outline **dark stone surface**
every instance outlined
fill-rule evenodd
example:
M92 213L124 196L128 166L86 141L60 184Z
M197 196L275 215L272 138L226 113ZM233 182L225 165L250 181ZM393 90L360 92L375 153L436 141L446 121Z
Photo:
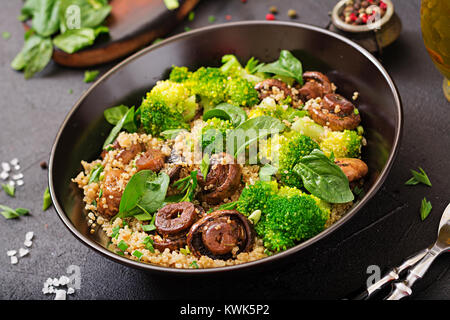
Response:
M41 293L45 279L65 274L68 266L73 264L81 267L81 289L68 299L136 299L213 298L322 299L341 299L363 287L368 276L366 272L368 265L378 265L384 271L401 263L404 258L434 242L441 214L449 199L450 182L448 178L450 164L449 105L441 91L442 78L431 62L423 45L420 31L419 0L396 0L395 4L404 28L400 38L383 55L383 63L396 82L404 103L404 134L400 151L390 174L380 191L361 212L337 232L304 251L296 260L278 269L235 278L231 285L230 279L218 277L191 279L160 277L126 267L108 260L90 250L77 241L62 224L53 208L43 212L41 208L42 198L47 182L47 171L40 168L39 163L48 159L51 146L56 133L65 116L75 102L90 85L83 82L83 70L65 69L52 64L32 80L25 81L22 74L13 71L9 64L22 45L23 30L17 20L21 5L21 1L8 1L2 3L0 32L9 31L12 35L9 40L0 39L0 102L1 108L0 161L8 161L15 157L20 158L25 185L18 188L16 198L10 198L0 191L0 203L13 207L30 208L33 215L16 220L0 220L0 264L0 299L53 299ZM208 0L197 7L195 20L177 28L181 33L186 25L191 28L209 25L208 16L216 15L216 23L226 22L226 15L231 15L231 21L263 19L271 5L278 5L277 20L289 20L286 11L292 7L298 11L297 21L325 27L328 21L328 13L336 1L330 0L287 1L249 0L244 4L239 0ZM414 299L450 299L450 256L444 255L436 260L425 277L415 288ZM30 254L15 265L10 264L6 251L21 248L26 231L34 231L35 237ZM433 184L432 188L421 185L410 187L403 185L410 176L409 170L421 166L426 170ZM426 221L421 221L419 212L420 202L424 196L433 203L433 209ZM104 73L112 65L99 68Z

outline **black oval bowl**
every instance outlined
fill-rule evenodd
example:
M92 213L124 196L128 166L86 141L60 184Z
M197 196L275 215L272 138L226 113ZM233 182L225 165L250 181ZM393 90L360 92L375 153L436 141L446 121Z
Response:
M79 100L66 117L56 137L51 153L49 165L49 184L51 196L58 215L77 239L94 250L115 261L133 267L166 274L209 274L252 269L269 266L274 262L289 261L295 254L331 233L335 232L353 216L361 212L365 204L378 190L387 176L397 152L402 128L402 110L401 101L394 83L382 65L366 50L343 37L317 27L296 23L280 22L252 21L226 24L203 28L176 36L142 50L116 66L97 81ZM206 269L178 269L137 262L118 255L105 248L108 240L104 232L89 233L82 201L82 193L71 180L81 171L80 160L91 161L98 158L103 143L112 127L104 120L103 111L107 108L121 104L138 106L145 93L159 80L167 76L172 65L185 66L192 68L208 65L217 67L223 54L234 53L243 62L253 56L264 62L276 60L281 49L291 50L302 62L305 70L318 70L326 73L338 88L338 92L350 99L356 90L360 93L356 103L361 113L368 143L363 150L363 159L368 163L370 176L365 185L366 195L358 200L347 214L332 226L314 237L284 252L256 261L234 266Z

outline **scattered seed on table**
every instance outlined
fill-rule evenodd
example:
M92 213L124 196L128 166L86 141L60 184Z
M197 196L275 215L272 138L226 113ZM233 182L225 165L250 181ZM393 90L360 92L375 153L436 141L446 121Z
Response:
M295 18L297 17L297 13L296 10L293 9L289 9L287 13L287 15L291 18Z
M20 248L19 251L19 257L23 257L29 253L29 250L28 249Z
M47 162L45 161L43 161L40 163L40 167L43 169L47 169L48 167Z
M19 164L19 160L16 158L15 158L11 160L10 163L11 165L15 166Z
M4 162L1 163L1 164L3 171L8 172L10 172L11 168L9 164L10 163Z
M35 234L31 231L30 231L26 233L25 238L26 240L31 241L33 239L34 235Z
M7 256L12 256L16 255L17 251L15 250L10 250L8 251L7 252Z
M17 186L22 186L24 183L24 181L22 180L17 180L16 182Z
M17 173L19 174L12 175L11 179L12 178L14 180L19 180L23 178L23 174L21 173Z
M0 177L2 180L6 180L9 176L8 172L4 171L3 171L0 173Z
M15 256L11 256L11 264L17 264L18 262L18 258Z
M26 247L31 247L32 245L32 241L28 240L26 240L25 239L24 244Z
M278 13L278 10L276 6L272 6L269 8L269 12L274 14Z

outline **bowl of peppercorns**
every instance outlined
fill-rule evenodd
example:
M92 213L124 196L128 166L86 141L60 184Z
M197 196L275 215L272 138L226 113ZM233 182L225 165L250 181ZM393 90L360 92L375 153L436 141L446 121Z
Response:
M394 6L391 0L341 0L335 6L331 14L331 19L332 25L336 31L345 35L357 42L367 49L372 52L379 51L397 39L401 31L401 22L394 10Z

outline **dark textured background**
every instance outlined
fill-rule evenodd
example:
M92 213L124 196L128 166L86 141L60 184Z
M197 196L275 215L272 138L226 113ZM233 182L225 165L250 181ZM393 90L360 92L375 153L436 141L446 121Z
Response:
M45 296L41 292L45 279L65 274L67 267L72 264L80 266L82 276L81 289L68 299L124 299L225 298L312 299L316 298L341 299L364 286L368 276L366 272L368 265L378 265L385 271L401 262L404 258L434 242L441 214L450 199L449 162L450 156L449 115L450 105L441 92L442 77L434 67L424 48L420 31L419 0L394 0L398 14L403 22L403 31L400 38L384 54L383 63L396 82L404 104L404 134L400 151L390 174L380 191L359 214L337 232L305 250L290 264L279 269L231 279L218 278L174 279L152 275L117 264L95 253L77 241L64 226L52 208L45 212L41 211L42 195L47 183L47 171L40 168L39 163L48 159L51 146L58 128L76 100L90 85L83 82L83 71L62 68L52 64L32 80L24 81L23 74L14 72L8 65L23 44L23 31L17 18L22 4L20 0L3 1L0 13L0 32L9 31L12 35L9 40L0 39L0 104L1 108L0 161L9 161L16 156L20 159L25 182L23 187L18 188L16 198L10 198L0 191L0 203L13 207L24 207L32 209L32 215L18 220L5 220L0 216L0 299L52 299L53 295ZM233 21L263 19L271 5L278 5L277 20L290 20L285 12L292 7L298 11L297 21L326 27L329 13L336 0L285 0L281 1L249 0L244 4L239 0L208 0L197 6L194 22L186 22L177 31L183 33L185 25L194 28L209 25L208 16L216 15L216 23L226 22L225 15L230 14ZM446 254L438 258L425 277L415 288L414 299L450 299L450 256ZM16 265L11 265L6 250L21 248L26 231L34 231L35 237L31 253ZM433 184L432 189L423 185L408 187L403 184L410 176L409 170L421 166L427 171ZM419 212L420 202L424 196L433 203L433 209L429 217L422 223ZM103 74L111 65L100 68Z

